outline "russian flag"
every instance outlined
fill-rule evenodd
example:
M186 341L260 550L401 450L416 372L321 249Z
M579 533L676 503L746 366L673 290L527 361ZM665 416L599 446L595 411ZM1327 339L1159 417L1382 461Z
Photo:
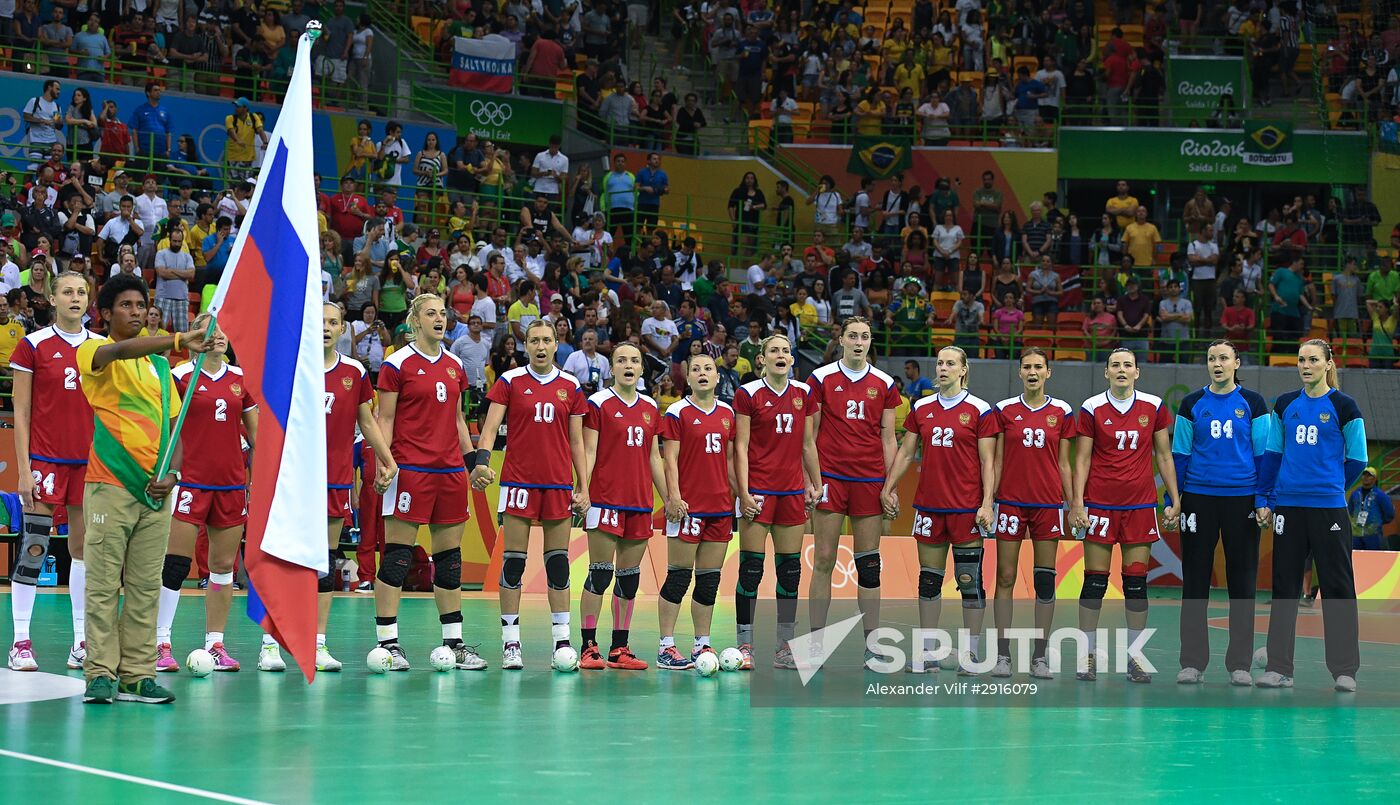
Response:
M248 615L289 650L309 682L314 678L318 574L329 573L324 501L327 491L321 292L312 135L311 39L301 36L290 86L264 156L253 200L209 309L235 348L249 388L259 406L259 427L254 451L244 561L249 575Z
M454 37L454 50L449 78L449 84L469 89L484 92L507 94L512 91L516 66L516 47L513 42L498 34L491 34L479 39Z

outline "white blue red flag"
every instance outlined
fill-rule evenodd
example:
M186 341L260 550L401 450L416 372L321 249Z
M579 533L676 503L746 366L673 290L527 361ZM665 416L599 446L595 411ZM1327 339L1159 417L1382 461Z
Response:
M478 39L455 37L449 81L452 85L483 92L506 94L512 92L516 63L516 44L497 33Z
M318 574L329 573L324 500L327 490L321 285L312 142L311 41L303 34L298 47L293 75L261 166L251 204L210 307L234 348L248 386L259 406L259 426L254 449L244 561L249 575L248 615L288 649L309 681L314 677Z

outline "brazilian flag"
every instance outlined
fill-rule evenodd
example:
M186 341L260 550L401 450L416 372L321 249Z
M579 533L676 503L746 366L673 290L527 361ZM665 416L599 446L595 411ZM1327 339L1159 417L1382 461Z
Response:
M910 168L912 164L912 142L907 139L878 136L857 136L853 145L847 168L848 172L877 179L883 179Z
M1241 159L1245 164L1264 166L1284 166L1293 164L1293 126L1291 122L1254 121L1246 121L1244 125L1244 145Z

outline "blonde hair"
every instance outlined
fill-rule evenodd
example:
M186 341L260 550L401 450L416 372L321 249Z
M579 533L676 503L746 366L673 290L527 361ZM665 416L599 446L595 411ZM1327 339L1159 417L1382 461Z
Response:
M432 302L444 303L440 296L430 293L422 293L415 296L410 305L407 317L410 333L415 340L419 335L417 319L423 308Z
M960 381L962 389L968 389L970 378L970 367L966 353L964 349L958 346L950 345L940 348L939 354L944 351L954 351L960 356L962 365L965 371Z
M777 332L766 337L761 341L758 356L760 360L760 367L767 363L762 359L770 342L780 339L788 343L791 350L791 341L785 333Z
M1325 373L1325 381L1329 388L1340 390L1339 378L1332 349L1329 343L1322 339L1313 338L1300 344L1300 352L1303 347L1312 346L1320 347L1327 361L1333 364Z
M557 333L555 329L555 325L547 319L541 317L535 319L525 328L523 336L523 341L528 341L530 331L534 329L543 328L557 341Z

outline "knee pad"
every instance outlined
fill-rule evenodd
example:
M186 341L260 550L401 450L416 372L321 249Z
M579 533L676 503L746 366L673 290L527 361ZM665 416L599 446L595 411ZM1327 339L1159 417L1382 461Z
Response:
M965 608L985 608L985 596L982 575L982 564L983 548L952 548L955 578Z
M1108 587L1108 574L1104 572L1086 572L1080 598L1081 606L1096 610L1100 608Z
M694 579L694 589L692 595L693 602L704 606L713 606L716 600L721 580L721 568L716 568L696 569Z
M23 516L23 537L17 565L12 573L12 582L37 586L38 578L48 554L53 523L52 516L25 512Z
M920 599L929 600L941 600L944 575L943 571L921 566L918 583L918 595Z
M667 575L660 591L660 597L669 603L679 605L682 601L685 594L689 588L693 572L691 568L679 567L668 567Z
M631 600L635 598L639 588L640 580L640 567L619 568L616 572L616 582L614 586L614 594L618 599Z
M878 589L880 584L881 560L879 550L855 554L854 561L857 576L858 586L862 588L873 589Z
M526 552L507 551L503 553L500 579L499 584L502 589L520 589L526 564Z
M569 559L567 550L560 549L546 552L544 556L544 563L548 588L554 590L567 590L570 586L570 570Z
M328 553L328 570L325 576L318 578L318 593L329 593L334 591L337 574L337 565L341 558L339 552L331 549Z
M1122 571L1123 589L1126 610L1130 612L1144 612L1148 609L1147 590L1147 567L1145 563L1135 562L1125 566Z
M177 591L181 589L184 581L188 576L192 563L191 557L165 554L162 572L162 586L167 589Z
M791 554L775 554L775 571L777 583L777 598L796 598L800 587L801 573L801 562L799 554L793 553Z
M454 548L433 554L432 558L434 565L434 576L433 583L435 587L450 590L460 590L462 565L460 548Z
M614 566L611 562L590 563L589 572L584 585L585 591L597 595L603 595L612 583L614 572Z
M385 543L377 578L381 582L395 588L402 588L410 569L413 551L413 547L409 545L396 543Z
M764 572L764 554L760 552L740 551L737 592L740 596L756 597Z
M1055 599L1055 586L1056 572L1054 567L1035 567L1033 573L1033 583L1037 603L1045 604L1052 603Z

